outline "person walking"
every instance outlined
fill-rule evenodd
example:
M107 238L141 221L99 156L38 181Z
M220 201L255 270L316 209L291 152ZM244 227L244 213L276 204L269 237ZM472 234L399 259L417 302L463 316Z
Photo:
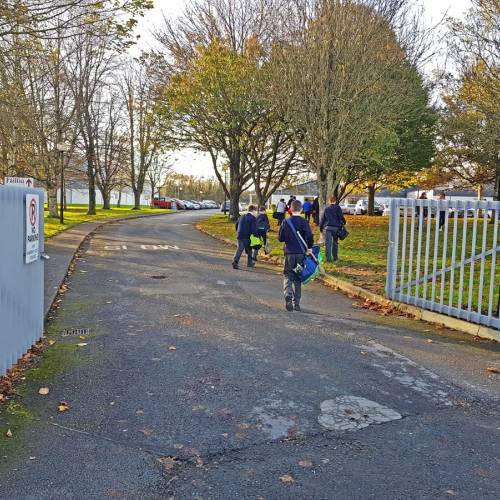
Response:
M312 204L312 210L311 208L313 220L317 227L318 225L319 227L320 217L319 198L320 197L316 196L313 201Z
M337 200L336 196L331 196L329 199L330 205L326 207L321 218L320 225L320 231L324 234L326 253L326 262L338 261L338 234L340 230L346 223L341 207L337 204Z
M265 206L260 206L259 213L256 219L256 227L258 236L262 239L265 253L267 254L268 242L268 232L270 228L270 224L269 219L267 215ZM253 249L253 259L256 263L259 250L257 247Z
M280 226L285 218L287 207L284 199L283 198L278 202L276 210L277 217L278 223Z
M253 235L258 238L256 223L256 219L257 211L255 205L249 205L248 211L245 215L241 216L236 224L238 246L232 262L233 269L239 269L239 261L244 250L247 255L247 267L251 268L255 266L255 263L252 256L252 250L250 246L250 236Z
M445 226L446 213L446 209L443 209L439 210L439 231L442 231L444 224ZM446 199L445 193L443 191L439 196L439 200L445 201Z
M302 205L300 201L294 200L291 205L292 216L286 222L282 224L278 236L279 241L284 243L284 255L285 259L283 272L284 276L284 283L283 288L285 300L285 306L287 311L300 311L301 291L302 284L298 275L297 271L301 271L305 258L304 250L297 235L294 231L298 232L305 242L308 249L307 253L312 253L312 247L314 242L314 238L309 223L300 215L302 210Z
M420 227L420 219L421 207L417 205L416 209L417 221L417 227ZM425 223L425 219L427 218L428 214L428 208L424 206L422 211L423 217L423 223ZM426 192L421 192L423 193L419 196L419 200L427 200L427 196Z
M305 198L304 204L303 205L303 209L304 215L306 220L310 223L312 207L312 204L308 198Z

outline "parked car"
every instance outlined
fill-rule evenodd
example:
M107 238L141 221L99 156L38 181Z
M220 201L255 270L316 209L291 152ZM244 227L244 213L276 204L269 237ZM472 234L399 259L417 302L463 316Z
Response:
M173 199L173 200L176 204L178 210L186 210L186 206L185 205L181 200L177 199Z
M187 210L194 210L195 208L194 204L191 201L187 200L182 200L182 201L185 206Z
M192 205L194 210L199 210L202 208L201 203L195 200L189 200Z
M356 205L354 204L343 204L339 206L341 206L342 212L344 214L351 215L355 215L355 211Z
M356 203L355 210L355 215L366 215L368 211L368 200L364 199L366 200L360 200ZM383 207L380 203L376 202L374 204L374 214L377 215L382 215L383 211Z
M203 200L202 203L203 203L208 207L206 208L215 209L219 207L219 206L215 201L211 200Z
M230 201L226 201L226 202L221 203L220 207L220 211L222 212L226 211L229 212L231 204ZM244 211L244 206L240 202L239 206L239 210L240 212ZM225 209L224 207L225 204Z
M166 197L160 197L158 198L154 198L153 201L153 206L156 208L171 209L172 207L173 199Z

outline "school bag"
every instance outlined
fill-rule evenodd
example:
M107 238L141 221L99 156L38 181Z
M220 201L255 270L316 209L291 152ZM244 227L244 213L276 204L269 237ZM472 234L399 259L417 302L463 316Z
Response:
M298 278L302 283L306 284L315 279L321 273L320 262L321 264L320 246L315 244L312 248L312 255L307 255L308 246L301 235L299 231L297 231L291 219L287 219L286 221L297 240L304 253L305 257L303 264L295 272Z
M261 237L257 237L252 234L250 236L250 247L259 249L262 247L263 243L263 241Z

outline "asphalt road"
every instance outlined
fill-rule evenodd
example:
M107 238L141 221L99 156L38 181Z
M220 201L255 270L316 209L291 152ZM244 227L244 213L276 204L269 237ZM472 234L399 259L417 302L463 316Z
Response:
M196 231L191 225L200 214L191 212L117 223L99 230L79 259L61 308L49 328L54 347L68 347L62 358L47 358L56 367L28 379L20 401L34 417L16 431L17 444L0 451L0 499L100 498L153 499L345 499L500 498L500 376L486 373L486 366L500 366L499 346L406 319L385 317L352 306L353 300L315 283L305 287L301 313L284 311L280 270L260 264L253 270L231 268L232 249ZM70 329L91 329L83 341ZM37 395L40 384L51 388L48 396ZM58 414L57 405L63 399L70 410ZM9 418L0 415L1 425Z

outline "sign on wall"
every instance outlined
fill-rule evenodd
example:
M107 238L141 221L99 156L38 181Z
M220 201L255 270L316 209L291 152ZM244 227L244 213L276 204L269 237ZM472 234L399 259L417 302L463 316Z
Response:
M27 264L35 261L39 259L39 218L40 214L39 199L39 195L35 194L26 194L25 200L26 202L26 218L25 225L26 231L25 254L25 263Z
M5 185L24 187L30 188L34 187L34 179L30 177L5 177L4 180Z

